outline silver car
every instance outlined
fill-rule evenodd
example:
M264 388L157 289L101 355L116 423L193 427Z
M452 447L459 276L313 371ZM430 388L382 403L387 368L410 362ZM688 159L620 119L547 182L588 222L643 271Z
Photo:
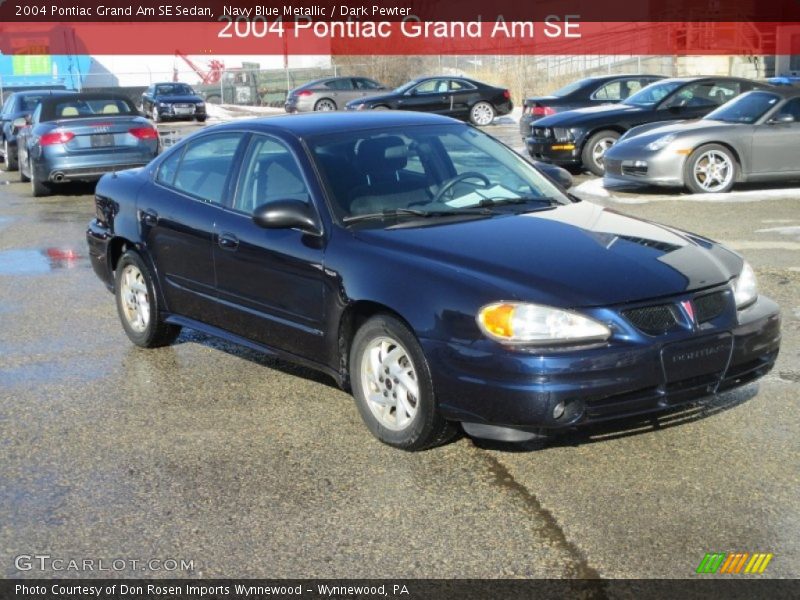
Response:
M317 111L330 111L343 109L349 101L377 94L388 89L385 86L371 79L360 77L334 77L315 80L298 87L289 92L285 103L286 112L291 113Z
M622 181L664 186L685 187L695 193L728 192L736 182L792 179L800 177L800 90L775 88L748 92L728 102L701 119L676 123L652 123L631 129L605 155L605 184Z

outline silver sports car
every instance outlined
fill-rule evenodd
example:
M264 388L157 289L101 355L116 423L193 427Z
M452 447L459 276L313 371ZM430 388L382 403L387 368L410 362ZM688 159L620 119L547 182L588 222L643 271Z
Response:
M686 187L694 193L728 192L736 182L765 181L800 178L800 90L792 88L775 88L748 92L723 105L702 119L675 123L652 123L631 129L605 155L605 184L622 181L664 186Z

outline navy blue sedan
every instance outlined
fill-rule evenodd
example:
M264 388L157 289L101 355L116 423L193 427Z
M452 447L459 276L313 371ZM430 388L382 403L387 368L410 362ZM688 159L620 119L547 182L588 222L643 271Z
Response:
M780 343L780 316L775 302L759 294L754 273L741 256L705 238L625 216L572 197L512 150L475 128L444 117L402 112L322 113L229 123L203 130L171 148L145 168L104 176L97 186L96 215L86 234L96 275L114 292L122 326L133 344L149 348L171 343L185 326L321 370L352 392L366 426L383 442L409 451L448 441L461 427L473 436L518 442L594 422L660 411L755 380L773 367Z

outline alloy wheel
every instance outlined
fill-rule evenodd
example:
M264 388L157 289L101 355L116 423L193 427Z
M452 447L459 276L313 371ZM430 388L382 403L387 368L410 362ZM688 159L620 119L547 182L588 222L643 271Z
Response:
M592 149L592 160L598 168L603 169L604 167L604 156L608 149L616 143L616 139L609 137L603 137L596 141Z
M709 150L701 155L694 164L693 175L696 184L705 191L712 192L722 190L728 186L734 173L734 167L730 157L723 153L716 150Z
M318 101L315 107L315 110L320 111L332 111L336 110L336 107L332 101L325 99Z
M473 107L471 113L472 119L475 124L483 126L488 125L494 120L494 112L491 106L484 102L480 102Z
M129 325L136 333L143 333L149 325L151 309L147 285L141 270L133 264L128 264L123 270L120 290L120 294L122 302L123 314Z
M372 340L363 353L361 364L361 382L370 411L383 427L396 431L401 431L408 427L414 419L419 405L419 384L416 370L408 352L398 341L390 337L384 336Z

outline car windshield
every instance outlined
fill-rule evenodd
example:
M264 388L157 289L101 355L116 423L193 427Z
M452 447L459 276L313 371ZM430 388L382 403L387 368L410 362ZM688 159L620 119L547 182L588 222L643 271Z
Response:
M345 222L384 216L439 217L489 215L504 212L527 212L570 201L560 190L519 155L486 134L461 124L410 126L350 132L311 139L309 144L328 186L336 215Z
M194 95L194 91L186 84L169 84L167 85L157 85L155 91L157 95L166 96L189 95Z
M555 91L551 95L555 97L563 97L568 95L574 92L582 87L588 83L591 79L583 79L571 83Z
M623 104L641 107L650 107L654 106L679 87L685 84L683 81L665 81L651 84L623 101Z
M754 123L762 117L765 113L776 105L780 101L780 97L774 94L760 91L744 94L715 110L706 116L705 119L719 121L735 123L750 124Z

